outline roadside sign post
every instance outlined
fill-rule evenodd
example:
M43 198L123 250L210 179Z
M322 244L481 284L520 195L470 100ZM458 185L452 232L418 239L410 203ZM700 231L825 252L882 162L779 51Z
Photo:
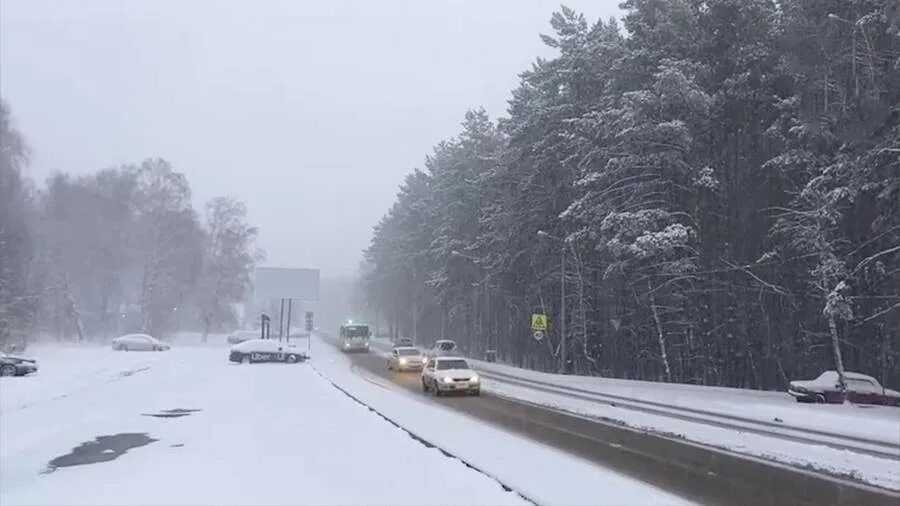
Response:
M533 313L531 316L531 329L533 338L537 341L541 341L544 337L548 329L548 319L546 314L542 313Z

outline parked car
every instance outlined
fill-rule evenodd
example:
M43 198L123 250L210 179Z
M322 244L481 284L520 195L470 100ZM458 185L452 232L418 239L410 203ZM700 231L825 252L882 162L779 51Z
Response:
M38 371L38 366L36 360L32 359L9 355L0 352L0 376L22 376Z
M118 351L165 351L170 349L170 346L147 334L128 334L119 337L112 340L112 349Z
M874 378L864 374L853 372L844 372L846 387L847 400L854 403L900 406L900 392L885 388ZM842 403L843 399L837 371L831 370L824 372L814 380L791 381L787 392L799 402Z
M409 371L421 371L427 360L423 353L418 348L407 346L398 346L393 348L387 362L387 366L389 370L395 370L400 372Z
M238 344L231 347L229 355L229 361L237 363L279 362L296 363L307 359L306 348L300 348L295 344L276 339L253 339Z
M421 375L422 387L424 392L433 392L435 396L458 392L477 396L480 395L480 378L469 366L465 359L454 357L438 357L428 361Z

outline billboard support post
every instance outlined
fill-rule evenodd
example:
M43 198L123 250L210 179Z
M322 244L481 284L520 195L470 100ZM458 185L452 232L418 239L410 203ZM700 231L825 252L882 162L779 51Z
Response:
M292 306L292 299L289 298L288 301L287 324L287 341L289 342L291 334L290 335L291 329Z
M285 299L281 298L280 302L279 321L279 341L281 341L283 337L284 327L284 313Z

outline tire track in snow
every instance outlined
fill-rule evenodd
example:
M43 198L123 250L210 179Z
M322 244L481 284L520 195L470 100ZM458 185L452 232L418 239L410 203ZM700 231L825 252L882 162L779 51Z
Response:
M312 368L314 372L333 387L355 402L361 405L402 431L427 448L436 449L442 453L445 457L454 459L471 469L498 483L505 491L514 493L527 502L536 506L539 506L537 502L520 491L508 485L490 473L476 466L467 460L428 440L405 427L398 422L362 400L339 385L313 366ZM386 389L386 387L371 381L369 382Z

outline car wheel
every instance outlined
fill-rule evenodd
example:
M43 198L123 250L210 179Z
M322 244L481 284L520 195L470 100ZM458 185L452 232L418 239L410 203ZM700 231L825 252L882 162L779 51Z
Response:
M816 394L816 401L817 403L821 403L823 404L827 402L827 400L824 394L818 393L820 394Z
M426 393L428 392L428 386L425 381L424 378L421 382L422 386L422 391Z
M393 368L390 361L387 362L387 367L389 371L393 369Z
M240 363L243 364L250 364L251 362L249 354L244 354L241 358Z
M473 396L479 397L480 395L480 389L476 390L475 389L472 393Z
M286 361L289 363L295 363L298 361L298 357L297 356L293 354L289 354L286 358Z
M433 392L435 396L436 397L440 397L443 395L439 387L436 382L435 382L432 388L433 388Z
M6 377L17 376L17 370L15 366L7 364L0 367L0 376Z

